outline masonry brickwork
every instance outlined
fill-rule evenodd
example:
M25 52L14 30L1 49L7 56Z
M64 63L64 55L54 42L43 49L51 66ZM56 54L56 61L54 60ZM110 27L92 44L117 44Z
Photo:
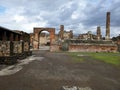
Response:
M48 31L50 34L50 45L54 44L55 42L55 28L34 28L34 32L33 37L31 34L32 38L31 36L32 39L30 40L34 40L32 42L34 50L35 49L39 49L40 43L40 33L43 31Z
M50 51L56 51L63 50L60 48L64 47L62 48L68 48L65 50L72 51L76 51L93 52L116 52L118 51L118 47L110 38L110 12L107 12L106 17L106 31L105 40L103 36L102 37L102 32L100 26L97 27L96 34L94 34L90 31L86 32L88 33L79 34L78 38L73 38L74 35L72 30L68 31L67 32L64 28L64 25L60 25L60 30L57 35L56 33L55 35L55 28L34 28L34 31L32 35L31 33L31 42L33 46L34 49L39 49L40 44L39 39L41 31L47 30L50 34ZM85 42L90 42L88 43ZM69 42L70 41L72 42Z
M108 40L110 40L110 12L107 12L106 19L106 35L105 39Z
M68 31L65 31L64 29L64 25L60 25L60 30L58 34L60 40L61 39L62 40L69 39L73 38L73 31L72 30Z

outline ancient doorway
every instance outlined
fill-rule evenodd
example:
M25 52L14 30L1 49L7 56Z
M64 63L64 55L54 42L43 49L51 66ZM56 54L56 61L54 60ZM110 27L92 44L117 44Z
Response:
M40 36L43 31L45 31L49 32L49 42L46 44L49 44L51 48L52 43L53 45L55 41L55 28L34 28L34 39L33 48L35 49L39 49L40 47Z
M48 31L44 30L45 31L41 31L39 34L38 39L38 45L39 43L38 47L39 45L39 50L50 50L50 33Z

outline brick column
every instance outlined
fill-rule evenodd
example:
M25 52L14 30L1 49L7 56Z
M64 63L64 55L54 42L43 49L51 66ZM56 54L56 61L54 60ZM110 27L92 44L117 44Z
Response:
M54 30L52 29L51 28L50 35L50 45L54 44L55 40L55 28Z
M64 31L64 25L60 25L60 31Z
M101 29L99 25L97 28L97 40L100 40L102 36L101 35Z
M64 25L60 25L60 38L63 39L65 38L63 36L64 32Z
M104 39L109 40L110 38L110 12L107 12L106 19L106 38Z

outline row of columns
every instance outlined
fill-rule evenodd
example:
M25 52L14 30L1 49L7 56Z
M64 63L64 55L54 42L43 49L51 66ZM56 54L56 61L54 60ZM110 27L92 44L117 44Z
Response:
M107 12L106 17L106 33L105 40L110 40L110 12ZM98 26L97 29L97 40L100 40L102 38L100 26Z

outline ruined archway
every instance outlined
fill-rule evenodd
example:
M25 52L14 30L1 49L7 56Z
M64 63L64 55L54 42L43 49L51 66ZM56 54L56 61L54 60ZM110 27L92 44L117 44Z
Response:
M41 31L39 34L39 46L50 46L50 33L47 31Z
M33 48L35 49L39 49L39 34L43 31L48 31L50 34L50 47L53 43L54 45L55 39L55 28L34 28L34 39Z

